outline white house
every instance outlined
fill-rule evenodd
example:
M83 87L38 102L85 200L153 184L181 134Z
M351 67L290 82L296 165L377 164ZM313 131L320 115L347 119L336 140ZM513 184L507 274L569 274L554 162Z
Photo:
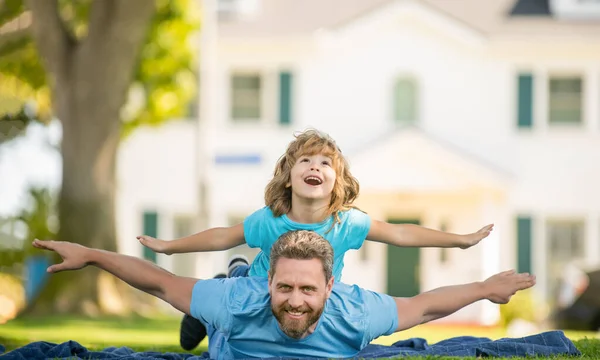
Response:
M406 295L444 285L477 280L509 267L538 274L537 296L552 302L557 279L565 263L575 260L594 266L600 264L600 16L599 1L553 0L230 0L208 1L203 33L201 119L139 131L122 146L119 168L119 237L124 253L143 254L134 236L144 231L169 240L209 227L235 224L263 205L263 192L276 163L297 130L314 127L333 135L348 158L362 189L357 205L375 218L395 222L415 222L428 227L461 233L473 232L491 221L497 226L491 237L472 249L400 249L369 242L359 251L347 254L343 281L396 295ZM224 269L229 253L159 256L157 261L179 273L206 277ZM482 303L462 310L447 320L492 323L497 317L497 307Z

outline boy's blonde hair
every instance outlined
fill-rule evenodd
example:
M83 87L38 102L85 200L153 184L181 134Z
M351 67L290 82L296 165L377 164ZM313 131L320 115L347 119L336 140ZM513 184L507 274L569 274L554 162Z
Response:
M269 206L275 217L288 213L291 209L292 203L291 180L290 176L291 170L299 157L320 154L332 158L332 166L336 173L336 180L332 192L331 199L326 216L334 215L334 224L340 222L338 212L354 208L353 203L359 193L359 184L349 171L349 165L333 139L328 135L313 129L294 135L296 139L289 144L285 154L281 156L276 165L273 178L265 188L265 204Z

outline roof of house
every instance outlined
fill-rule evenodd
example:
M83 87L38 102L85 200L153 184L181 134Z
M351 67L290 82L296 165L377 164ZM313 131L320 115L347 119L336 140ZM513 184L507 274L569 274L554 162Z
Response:
M361 190L377 189L440 190L480 187L503 189L515 179L515 175L491 162L432 135L417 126L408 126L388 133L362 149L349 155L353 174L361 180ZM376 154L388 153L389 157L381 157ZM394 159L393 166L389 166L389 158ZM411 156L404 156L410 152Z
M551 14L548 0L517 0L510 12L510 16L550 16Z
M600 21L574 21L560 20L550 16L548 0L415 0L422 4L451 18L489 37L502 36L538 35L551 37L564 35L600 39ZM221 21L219 25L219 35L226 37L273 37L306 36L319 29L336 28L379 10L392 3L406 0L261 0L260 10L253 19Z

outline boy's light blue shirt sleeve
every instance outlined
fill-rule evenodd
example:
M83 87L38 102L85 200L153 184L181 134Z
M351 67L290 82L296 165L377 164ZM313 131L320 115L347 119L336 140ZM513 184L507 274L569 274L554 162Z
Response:
M375 292L363 289L363 297L367 314L368 324L365 334L364 344L365 346L373 340L382 335L389 335L397 331L398 325L398 316L397 307L394 299L390 295Z
M252 248L260 248L262 244L261 244L260 240L262 239L261 232L262 227L267 213L266 208L268 207L264 207L256 211L244 219L243 225L244 229L244 234L245 240L248 246Z
M231 319L231 314L229 310L229 302L230 288L232 283L231 279L211 279L207 280L201 280L197 281L193 288L190 306L190 314L195 318L206 324L210 325L224 334L229 334Z
M346 239L348 244L348 249L359 249L363 244L369 232L371 224L371 219L369 215L359 210L355 209L348 210L347 218L344 220L347 222L348 234Z

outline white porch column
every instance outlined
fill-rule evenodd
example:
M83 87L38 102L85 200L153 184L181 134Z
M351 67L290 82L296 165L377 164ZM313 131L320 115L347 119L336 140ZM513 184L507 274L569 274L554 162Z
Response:
M218 25L217 4L216 0L199 0L201 5L202 19L202 29L200 37L200 53L199 57L200 65L199 69L200 75L199 93L200 101L197 137L197 168L199 193L198 202L197 227L198 231L212 227L214 223L212 209L212 195L215 130L215 123L218 110L216 104L217 97L215 93L218 83L217 75L218 61ZM203 278L210 278L214 276L216 265L210 253L198 253L196 257L196 276Z
M485 191L482 196L481 216L482 224L495 223L494 229L487 238L477 245L482 247L481 253L483 258L482 265L482 280L487 278L499 272L500 270L501 244L501 211L499 211L499 205L492 194L488 191ZM499 305L486 301L482 303L481 312L481 320L484 325L492 325L497 323L499 319Z
M600 85L600 67L594 66L587 69L585 73L584 84L584 110L583 108L584 121L589 132L594 132L600 130L600 107L597 99L600 99L600 89L598 88Z

